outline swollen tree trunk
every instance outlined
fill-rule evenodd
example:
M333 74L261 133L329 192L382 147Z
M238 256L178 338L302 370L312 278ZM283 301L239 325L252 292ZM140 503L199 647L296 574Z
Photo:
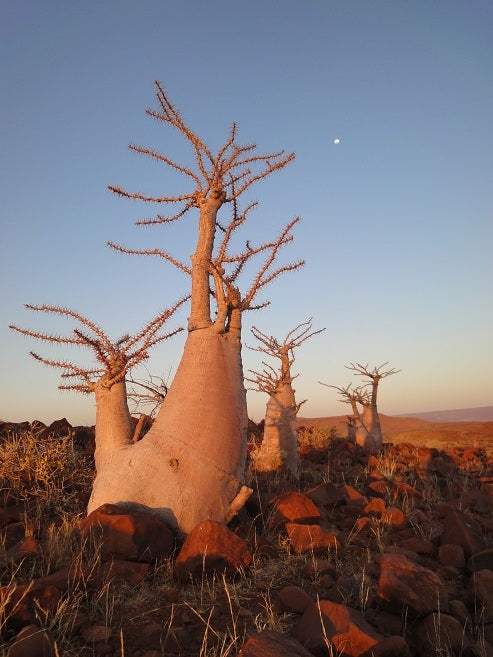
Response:
M123 380L107 388L101 381L96 384L94 389L96 404L96 421L95 432L97 436L105 436L104 440L97 440L95 454L96 471L103 471L112 467L115 455L126 450L132 443L133 431L133 425L130 413L128 408L126 386L125 381Z
M379 379L375 377L372 383L372 390L370 407L371 421L371 427L370 431L377 451L381 451L383 444L383 438L379 416L377 408L377 396Z
M263 439L259 449L252 453L252 458L255 470L262 472L275 471L286 468L294 474L297 474L298 452L296 421L297 407L294 392L290 383L285 383L280 386L278 390L270 395L266 409Z
M247 412L239 340L231 340L232 335L221 335L210 327L193 331L189 334L178 370L154 424L142 440L118 450L110 463L105 461L98 469L88 509L89 512L104 503L125 503L129 501L149 507L159 514L171 525L187 534L196 524L206 519L228 522L249 492L242 484L246 457ZM103 446L112 439L110 432L97 435L97 442Z
M353 436L354 434L354 441L359 445L373 451L373 440L371 435L365 424L365 418L364 414L362 419L355 398L351 396L349 398L353 412L354 420Z
M372 453L376 453L380 451L383 444L381 430L379 434L378 430L380 427L378 422L378 429L375 427L374 420L374 412L371 403L363 403L363 415L362 422L363 428L360 432L359 436L356 437L356 442L367 449Z

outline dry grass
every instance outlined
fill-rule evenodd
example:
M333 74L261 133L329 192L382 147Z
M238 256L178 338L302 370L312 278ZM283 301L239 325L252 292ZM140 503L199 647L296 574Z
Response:
M254 550L251 568L232 580L217 574L186 584L178 584L173 575L173 560L166 559L154 565L146 578L137 586L113 582L107 576L96 591L89 584L90 574L97 572L101 562L97 545L84 545L77 531L93 476L93 462L75 450L70 437L45 439L42 443L30 432L9 436L0 443L0 498L3 506L21 505L27 531L38 539L42 547L41 553L17 565L9 565L0 572L3 595L0 605L0 625L7 622L8 597L18 587L66 566L84 567L86 579L64 591L54 611L37 610L39 626L48 630L54 641L58 657L93 657L105 654L117 657L137 657L152 649L162 656L232 657L238 653L249 631L267 628L289 633L296 623L296 615L283 611L279 605L278 591L287 585L300 585L315 599L330 595L368 615L374 610L377 582L373 557L394 543L392 528L377 518L371 533L363 536L353 524L342 523L335 508L322 515L322 527L335 533L345 548L339 552L293 554L285 533L276 526L270 514L269 498L287 490L305 490L327 480L339 485L349 484L363 493L371 470L378 469L390 481L397 477L420 490L425 510L448 498L450 491L441 480L422 476L396 457L396 452L389 447L369 466L348 467L336 460L338 440L334 428L328 427L300 432L300 448L308 456L301 460L298 480L280 475L249 475L260 509L258 518L242 518L250 527L250 540L255 533L270 545L270 555ZM388 496L387 503L403 510L415 535L430 539L429 529L409 498ZM321 556L331 561L337 572L336 588L314 567ZM456 472L462 490L475 489L478 475L465 468ZM91 641L81 635L81 627L94 628L107 636L104 641ZM4 633L4 646L0 648L0 657L6 656L11 635ZM5 554L4 534L0 533L0 557ZM484 627L478 622L475 631L479 640Z

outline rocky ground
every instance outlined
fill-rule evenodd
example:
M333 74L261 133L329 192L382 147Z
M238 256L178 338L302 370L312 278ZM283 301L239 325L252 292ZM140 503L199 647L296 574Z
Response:
M411 442L386 443L382 454L375 457L320 428L300 429L300 477L296 480L278 475L248 475L255 495L229 527L210 521L201 524L182 542L156 518L106 505L84 520L84 509L91 478L93 439L91 428L74 428L62 421L53 425L0 426L0 538L0 617L3 645L0 654L11 657L112 655L120 657L199 656L223 657L362 656L389 657L457 655L487 657L493 654L493 458L479 440L439 448Z

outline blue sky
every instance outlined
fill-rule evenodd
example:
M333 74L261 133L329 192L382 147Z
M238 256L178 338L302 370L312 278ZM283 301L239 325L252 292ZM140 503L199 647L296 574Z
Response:
M300 347L295 365L297 398L307 400L301 414L311 416L342 414L347 410L320 381L345 386L352 378L344 366L353 360L376 365L388 361L403 372L382 382L379 410L390 414L492 404L493 172L493 6L489 0L465 1L255 0L107 1L76 3L62 1L4 0L0 6L0 53L3 64L0 142L2 257L0 419L16 421L37 418L47 422L64 416L74 423L94 423L94 400L58 390L59 375L28 357L30 349L84 363L77 353L48 349L7 329L9 323L63 334L71 325L25 310L23 303L67 305L97 322L115 338L140 326L188 290L185 277L160 261L115 254L106 245L108 239L134 248L159 247L186 258L194 251L194 217L179 226L137 228L133 221L153 214L141 205L115 197L107 189L108 183L159 196L183 192L184 182L158 164L129 152L128 142L151 147L187 163L191 153L175 134L146 116L145 108L155 106L153 80L160 80L188 123L214 149L222 144L233 121L238 122L240 143L256 143L262 153L281 148L296 152L296 162L251 190L259 204L247 233L254 242L269 240L295 215L303 218L283 256L285 262L305 258L305 269L280 279L265 292L272 305L245 318L245 344L252 344L249 325L280 337L308 318L326 331ZM153 374L172 378L184 343L180 336L157 349L146 366ZM249 392L249 415L259 420L267 399ZM245 370L259 366L258 353L244 351ZM186 311L176 321L184 324Z

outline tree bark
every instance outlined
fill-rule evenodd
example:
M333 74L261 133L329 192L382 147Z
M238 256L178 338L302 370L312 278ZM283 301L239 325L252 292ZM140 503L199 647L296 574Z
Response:
M116 452L111 463L105 460L98 469L88 508L89 512L104 503L130 503L151 508L173 526L186 534L202 520L211 519L227 522L230 518L231 511L248 492L243 485L246 456L247 412L241 357L241 347L237 336L219 333L211 326L189 332L178 370L153 426L140 442L123 447ZM106 430L95 438L102 446L111 441L111 432Z
M258 450L252 453L252 458L255 470L261 472L276 471L286 468L296 475L298 460L298 447L296 425L296 404L294 392L290 383L280 385L278 390L270 395L266 408L264 430L262 442Z
M130 413L128 408L126 386L124 379L108 388L100 382L95 384L96 414L96 422L95 431L97 436L104 436L104 440L97 440L95 454L95 464L97 472L110 468L113 461L120 452L124 452L127 447L132 444L132 440L134 429Z

